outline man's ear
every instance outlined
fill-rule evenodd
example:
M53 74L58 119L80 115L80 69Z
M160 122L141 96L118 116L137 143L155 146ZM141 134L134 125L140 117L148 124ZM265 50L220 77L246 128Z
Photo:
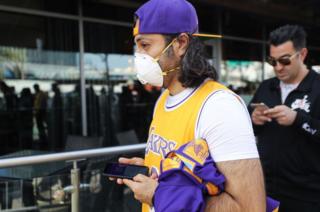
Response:
M190 40L189 35L185 33L181 33L177 38L175 43L173 43L173 47L175 52L177 56L181 58L186 52L189 45Z
M300 51L300 53L301 56L300 56L303 63L304 61L307 56L308 52L307 48L302 48Z

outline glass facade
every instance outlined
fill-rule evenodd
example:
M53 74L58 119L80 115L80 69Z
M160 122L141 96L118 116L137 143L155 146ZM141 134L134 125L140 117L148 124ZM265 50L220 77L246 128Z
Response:
M86 0L82 1L52 2L40 0L16 1L0 0L0 40L0 134L3 145L1 155L26 149L52 151L64 151L72 136L85 136L102 139L100 146L115 146L123 144L137 143L146 141L149 124L151 120L154 104L161 91L157 88L141 85L136 79L133 69L133 59L132 14L142 2L138 1L122 2ZM222 40L205 40L208 57L219 72L221 81L248 100L258 85L262 80L273 76L272 68L264 60L269 51L266 42L266 32L272 28L271 21L265 22L262 17L233 10L201 4L195 4L199 14L201 32L210 33L219 33L224 35ZM309 53L308 63L316 65L319 61L317 55L320 48L312 48ZM311 33L317 29L306 26L314 43L319 45L319 39ZM82 23L83 31L79 28Z
M100 137L104 141L98 146L114 146L124 143L131 144L122 134L129 131L134 137L131 142L145 141L154 103L160 91L151 87L145 87L136 82L135 74L133 72L133 40L131 35L132 29L128 27L84 21L83 26L83 44L84 48L83 57L84 94L81 89L80 50L79 22L57 17L35 16L18 13L0 12L1 21L0 28L7 33L0 34L0 110L1 116L0 135L4 145L0 154L5 154L26 149L52 151L64 151L68 142L75 135L84 135L90 137ZM21 6L22 8L44 10L46 3L38 1L38 9L35 2ZM17 6L18 2L2 2L7 6ZM86 118L86 130L84 130L83 117L83 110L85 110ZM85 95L85 106L82 100ZM67 14L76 14L69 11Z
M4 154L25 149L36 149L58 151L63 149L66 136L72 132L75 127L68 115L70 110L70 97L73 89L79 80L78 45L79 41L78 36L77 22L68 20L34 16L14 13L1 12L2 22L1 21L0 28L7 33L2 33L0 37L0 65L1 101L0 105L1 115L1 125L0 130L3 143L3 147L0 154ZM80 105L80 102L74 103L76 105Z

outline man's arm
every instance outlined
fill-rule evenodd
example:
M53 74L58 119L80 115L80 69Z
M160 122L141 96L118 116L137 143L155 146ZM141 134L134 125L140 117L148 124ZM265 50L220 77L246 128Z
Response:
M216 164L219 171L224 174L226 179L225 190L222 194L212 197L207 200L206 212L265 212L266 210L266 198L265 194L263 174L261 165L259 159L246 159L242 160L238 160L222 162L219 162Z
M319 97L317 102L316 100L315 106L316 104L314 114L313 116L303 111L297 111L296 119L295 120L293 124L293 126L294 126L301 130L305 133L306 136L310 136L314 141L319 142L320 142L320 99Z

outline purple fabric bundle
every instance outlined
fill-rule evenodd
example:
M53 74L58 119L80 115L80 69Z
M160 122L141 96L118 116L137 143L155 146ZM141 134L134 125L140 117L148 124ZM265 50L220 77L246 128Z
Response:
M215 163L211 157L209 151L206 141L199 139L198 140L189 142L178 149L167 154L166 158L161 161L160 169L159 184L156 190L154 198L154 207L156 212L167 212L190 211L194 212L203 211L205 210L206 197L220 194L224 189L225 177L217 170ZM267 198L267 212L276 212L280 203L270 198Z

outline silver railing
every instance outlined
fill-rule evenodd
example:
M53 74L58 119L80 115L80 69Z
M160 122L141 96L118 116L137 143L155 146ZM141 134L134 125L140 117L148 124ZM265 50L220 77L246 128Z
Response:
M73 167L70 172L71 176L72 191L71 194L71 206L72 212L79 212L79 203L80 181L80 171L77 166L77 162L84 159L102 156L106 156L118 154L124 154L138 152L144 150L147 144L134 144L136 145L131 145L112 147L95 149L76 151L48 154L32 156L20 157L5 159L0 159L0 168L16 167L18 166L31 165L45 163L61 161L73 161Z

